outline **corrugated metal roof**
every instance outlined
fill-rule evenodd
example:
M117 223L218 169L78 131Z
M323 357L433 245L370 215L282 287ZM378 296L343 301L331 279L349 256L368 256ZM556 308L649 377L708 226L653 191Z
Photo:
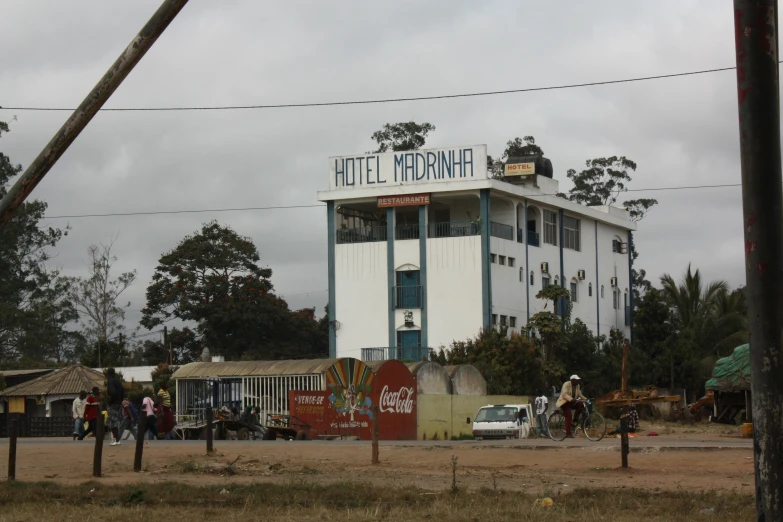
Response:
M278 375L297 375L322 374L339 359L310 359L305 360L257 361L217 362L195 362L180 367L171 378L176 379L219 377L273 376Z
M56 369L27 369L23 370L4 370L0 371L0 375L4 377L10 377L17 376L34 374L39 373L48 373L53 371Z
M38 378L9 388L0 393L4 396L28 396L51 395L78 395L81 390L90 391L94 386L103 387L106 378L102 373L81 365L72 365Z

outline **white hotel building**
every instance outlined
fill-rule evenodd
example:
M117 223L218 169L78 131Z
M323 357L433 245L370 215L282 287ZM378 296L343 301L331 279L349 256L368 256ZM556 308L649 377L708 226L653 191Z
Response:
M329 158L329 190L318 193L318 199L327 203L330 340L330 357L353 357L365 360L393 358L418 359L427 357L427 348L448 347L453 340L464 340L493 325L506 325L513 331L524 332L528 319L547 304L534 296L545 286L555 284L570 290L573 303L572 318L580 318L597 334L608 334L613 327L632 337L632 290L630 247L635 226L626 210L612 206L588 207L557 197L558 182L551 178L551 164L543 158L510 159L505 180L491 179L487 170L485 145Z

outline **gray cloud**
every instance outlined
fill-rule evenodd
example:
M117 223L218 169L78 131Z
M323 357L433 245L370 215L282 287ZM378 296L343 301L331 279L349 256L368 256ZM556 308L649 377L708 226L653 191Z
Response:
M608 1L564 6L540 1L469 1L397 2L384 4L303 2L270 3L239 1L191 2L110 100L110 107L217 105L327 101L444 94L616 79L734 65L732 9L711 0L642 2ZM314 194L327 186L326 157L370 150L370 134L384 123L412 119L436 124L431 146L487 143L491 154L500 155L507 139L532 133L552 160L562 189L567 189L566 169L579 169L587 158L615 154L629 156L640 164L632 188L739 182L739 171L734 72L621 85L465 99L374 105L252 111L99 114L34 193L49 203L49 215L317 203ZM157 0L126 2L4 2L0 22L0 106L76 106L157 7ZM130 291L129 327L138 322L146 288L160 255L213 217L252 238L274 273L273 282L294 307L323 306L326 300L325 211L318 208L284 210L79 219L69 220L74 229L60 245L55 263L71 274L81 273L88 245L117 236L118 270L139 269L139 281ZM729 188L694 191L635 193L627 197L656 197L661 202L642 223L636 238L642 265L654 281L665 272L679 275L690 261L710 278L724 278L734 286L744 282L740 190ZM68 114L19 112L10 132L0 146L15 161L28 165ZM0 119L9 120L14 114L0 110Z

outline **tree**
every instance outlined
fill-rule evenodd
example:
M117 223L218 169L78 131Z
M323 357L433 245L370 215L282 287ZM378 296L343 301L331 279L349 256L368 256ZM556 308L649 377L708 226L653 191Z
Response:
M112 254L113 242L106 245L102 244L90 246L88 250L89 258L87 263L88 277L74 277L70 279L69 295L82 319L83 331L90 342L108 343L109 339L124 331L125 310L130 306L130 302L124 305L118 304L119 299L136 279L136 270L122 273L116 279L112 279L112 268L118 257Z
M505 394L520 395L531 394L543 385L542 363L538 346L524 336L516 334L509 335L506 328L496 329L492 328L481 332L477 337L463 341L455 341L448 352L442 349L433 359L442 364L471 364L481 372L487 382L487 394Z
M586 160L586 168L578 173L573 169L567 170L567 176L575 185L569 190L568 199L589 206L610 205L616 202L619 194L627 190L627 184L632 180L628 171L635 171L637 167L636 163L625 157L612 156L607 158L598 158Z
M190 328L185 327L181 329L173 328L168 335L171 351L168 346L164 346L161 340L156 341L146 340L142 345L142 353L141 357L145 365L157 365L161 363L168 362L171 356L174 364L181 365L196 361L203 350L203 344L198 334Z
M507 142L505 150L499 159L494 159L488 154L487 161L488 168L493 178L502 178L504 174L504 170L505 164L510 157L521 157L537 155L544 155L543 149L535 143L535 138L532 136L526 136L523 138L516 138Z
M65 288L58 279L58 273L48 270L47 263L51 258L50 251L68 231L40 225L48 204L38 200L29 200L23 204L0 232L0 360L11 361L21 358L28 360L57 359L58 346L62 346L62 328L74 319L69 304L65 299ZM23 170L21 165L12 163L8 156L0 152L0 199L6 195L11 181ZM0 137L10 131L9 124L0 121Z
M243 357L271 358L316 356L328 352L327 343L320 331L312 309L291 311L285 301L275 294L271 281L272 269L258 267L259 255L251 240L214 221L205 224L200 231L183 239L176 248L162 256L147 292L147 305L143 310L142 326L151 329L173 319L194 322L197 326L192 342L199 341L213 353L236 359Z
M412 121L393 124L385 124L381 130L374 132L371 136L373 140L377 142L378 147L373 153L379 153L416 150L424 146L427 135L435 130L435 126L429 123L418 124Z

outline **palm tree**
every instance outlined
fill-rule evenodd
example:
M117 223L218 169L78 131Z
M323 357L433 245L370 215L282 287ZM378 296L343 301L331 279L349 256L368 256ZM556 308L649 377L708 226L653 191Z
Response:
M748 337L744 298L741 288L729 293L728 284L722 280L711 282L705 288L698 268L694 273L689 265L679 285L669 274L664 274L661 278L664 295L675 316L681 339L689 339L691 355L699 361L703 371L708 377L717 358L728 355L733 348L746 342Z

